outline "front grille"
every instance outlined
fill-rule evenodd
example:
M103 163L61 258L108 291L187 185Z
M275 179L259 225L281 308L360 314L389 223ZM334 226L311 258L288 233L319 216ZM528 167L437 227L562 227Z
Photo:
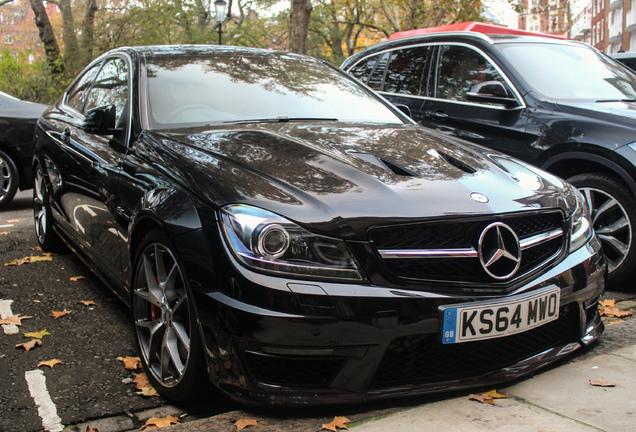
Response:
M508 282L514 281L538 268L548 265L556 260L563 249L566 240L563 214L559 210L545 213L534 213L527 215L513 215L465 220L444 221L375 228L369 230L368 235L378 252L387 251L447 251L445 256L392 257L387 255L382 260L389 277L399 279L471 283L484 285L501 282L495 279L485 271L477 254L479 238L486 227L495 222L501 222L510 227L521 241L543 233L560 230L563 234L549 240L531 246L522 251L520 267ZM462 257L459 251L464 252Z
M266 384L297 387L326 388L333 380L346 360L337 358L313 358L286 356L278 356L249 352L244 352L243 355L248 371L256 381Z
M552 347L564 345L578 340L580 331L579 324L579 314L576 307L568 306L560 309L560 319L520 334L488 340L444 345L434 336L412 336L394 340L389 346L371 384L372 389L391 385L422 384L473 377L512 365Z

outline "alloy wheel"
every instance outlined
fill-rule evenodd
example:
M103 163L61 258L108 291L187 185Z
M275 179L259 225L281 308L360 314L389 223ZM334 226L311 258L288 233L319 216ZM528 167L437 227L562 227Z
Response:
M617 199L605 191L596 188L588 187L578 187L584 195L591 213L593 227L602 243L604 252L608 267L610 273L622 264L630 250L633 241L632 228L628 215L625 209Z
M190 359L192 330L195 324L191 316L187 292L180 267L170 249L160 243L151 243L144 250L138 261L133 299L133 317L140 350L149 371L162 386L169 388L177 386L184 376Z
M35 175L34 196L33 202L34 204L34 218L36 235L39 243L43 244L46 238L48 225L48 211L47 202L48 198L45 180L42 171L38 168Z

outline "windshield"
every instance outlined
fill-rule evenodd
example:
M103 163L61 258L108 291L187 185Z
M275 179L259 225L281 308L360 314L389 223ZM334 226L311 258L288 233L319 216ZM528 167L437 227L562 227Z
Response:
M537 43L516 43L514 44L502 44L497 46L517 71L534 90L551 99L608 101L636 99L636 76L624 68L619 66L607 57L588 47L559 44Z
M147 66L148 111L151 128L158 129L250 121L356 121L390 123L402 123L401 119L364 88L323 63L309 58L276 54L278 55L190 56L156 57Z

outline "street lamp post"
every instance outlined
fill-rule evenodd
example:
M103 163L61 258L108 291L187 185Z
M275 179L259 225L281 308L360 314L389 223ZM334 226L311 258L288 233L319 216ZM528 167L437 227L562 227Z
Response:
M216 16L216 20L218 28L219 41L219 45L222 45L222 25L225 20L226 9L227 3L223 0L216 0L214 3Z

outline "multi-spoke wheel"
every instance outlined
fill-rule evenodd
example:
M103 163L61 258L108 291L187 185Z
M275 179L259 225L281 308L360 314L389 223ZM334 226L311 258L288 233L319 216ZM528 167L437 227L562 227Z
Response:
M636 227L636 202L627 189L614 179L608 176L600 174L583 174L567 179L583 193L590 209L593 226L603 246L603 251L608 265L609 275L608 285L615 286L625 281L634 271L634 265L636 261L636 255L634 239L634 227Z
M52 218L51 218L49 190L47 186L47 182L41 167L37 166L34 172L34 183L33 204L35 229L37 242L44 251L58 251L62 249L63 243L57 234L52 228Z
M195 396L206 376L200 376L203 369L203 359L200 338L191 298L189 294L184 273L174 253L161 232L150 232L143 240L136 259L132 300L132 315L137 345L148 376L156 390L166 397L178 401L186 400Z
M0 209L11 201L17 192L19 181L19 176L17 168L14 162L7 154L0 150Z

